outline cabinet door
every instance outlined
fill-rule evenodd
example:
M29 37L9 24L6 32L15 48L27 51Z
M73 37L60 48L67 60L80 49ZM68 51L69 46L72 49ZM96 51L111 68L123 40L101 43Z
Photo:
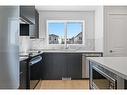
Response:
M35 12L35 24L31 24L30 27L30 36L31 40L33 38L39 38L39 15L36 9Z
M26 73L21 73L20 76L20 84L19 89L26 89Z
M44 62L43 73L44 79L53 79L57 80L58 78L58 80L64 78L80 79L82 78L82 69L81 54L77 54L63 53L48 53L44 54Z
M27 85L27 60L24 60L20 62L20 87L18 88L22 89L26 89Z
M53 60L54 58L53 63L54 64L53 69L54 73L52 74L56 77L53 78L60 79L61 81L62 77L65 77L66 75L67 70L66 65L66 56L64 54L60 53L54 53L53 56Z
M39 15L36 9L35 10L35 6L20 6L20 17L24 19L28 22L30 23L29 26L29 30L24 32L25 31L22 31L20 30L20 35L23 36L30 36L30 38L39 38ZM25 25L27 24L24 24L22 28L21 26L20 29L23 29L25 30L26 29Z
M35 24L35 6L20 6L20 17L23 17L24 19L24 17L30 21L34 24Z
M82 55L77 53L69 53L71 54L66 54L66 58L67 72L67 77L70 77L72 79L81 79L82 77Z
M44 67L43 73L44 79L49 79L54 80L52 79L56 80L59 79L57 80L61 79L60 80L62 79L62 75L63 77L65 72L64 71L64 56L62 54L58 53L47 53L45 54L44 55L44 63L43 67L44 65L43 69Z
M50 54L44 54L44 58L43 56L44 60L43 58L44 62L43 67L43 79L46 80L44 79L48 80L53 78L53 73L52 75L53 71L52 73L53 69L52 66L53 68L52 60L53 60Z
M29 24L20 24L20 36L29 36Z
M35 10L35 33L36 31L35 36L37 38L39 38L39 14L37 10Z

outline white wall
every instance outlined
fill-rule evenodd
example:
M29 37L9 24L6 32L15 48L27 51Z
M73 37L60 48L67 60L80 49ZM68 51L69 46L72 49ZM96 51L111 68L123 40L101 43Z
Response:
M36 6L36 8L39 12L39 35L40 40L38 39L39 40L34 39L32 40L33 44L33 48L41 49L44 48L51 48L49 47L48 47L46 41L47 43L46 24L46 19L52 19L50 20L57 19L76 19L85 20L86 22L86 40L86 46L82 49L91 50L103 51L103 7L101 6L71 6L63 6L59 7L51 6ZM35 44L36 42L39 43L39 47Z
M19 51L20 53L24 53L28 52L31 48L32 44L31 45L30 37L28 36L20 36L19 39Z
M87 12L80 12L64 11L41 11L39 12L40 16L40 34L39 32L40 36L38 37L43 38L45 39L45 43L43 44L47 47L45 48L52 48L52 47L54 48L53 44L51 47L51 45L49 46L47 42L46 22L48 20L84 20L85 22L85 39L86 43L85 41L86 49L88 46L88 42L90 45L90 43L93 45L89 46L90 49L94 49L94 40L93 42L94 38L94 13L93 11ZM55 46L56 48L56 45Z
M101 6L96 7L96 8L95 12L96 10L95 15L95 50L98 51L103 51L103 7Z

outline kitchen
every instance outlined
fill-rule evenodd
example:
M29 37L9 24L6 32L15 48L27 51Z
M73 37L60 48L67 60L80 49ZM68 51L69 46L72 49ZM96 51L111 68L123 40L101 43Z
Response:
M117 60L119 57L120 62L124 67L126 62L126 41L122 39L126 37L126 22L127 18L126 14L127 6L64 6L10 6L4 7L0 6L0 12L5 11L2 16L1 20L9 19L5 23L9 29L5 27L1 27L0 31L5 31L8 36L7 38L4 33L0 32L2 36L0 36L2 46L2 40L5 39L6 43L4 43L3 47L0 48L2 57L0 59L4 62L13 64L12 66L1 64L0 70L6 69L10 70L6 72L4 77L0 79L1 83L0 88L3 89L126 89L127 85L126 84L126 71L121 71L122 65L120 68L118 60L110 64L116 63L120 69L115 69L114 67L112 71L112 66L107 67L105 61L107 57L112 57L109 62L112 62L112 60ZM93 69L100 67L101 69L95 71L99 71L103 69L103 75L100 78L100 73L96 72L95 76L95 80L99 78L102 80L104 79L101 84L106 84L105 87L98 87L101 85L92 84L94 80L94 74ZM60 81L73 86L75 83L77 86L75 87L68 87L60 85ZM114 75L116 81L109 81L109 77L113 78ZM104 74L107 69L108 73L108 79ZM4 56L2 56L2 52L7 54ZM13 77L8 75L12 72ZM114 38L112 32L116 34ZM84 87L80 87L81 84L83 84ZM8 57L8 61L4 58ZM125 62L123 62L123 57L124 57ZM3 79L8 79L4 82ZM12 48L8 46L10 44ZM14 63L20 63L16 65ZM0 75L4 75L1 72ZM10 13L13 14L6 15ZM79 81L82 81L80 84ZM74 84L71 84L72 81ZM57 84L56 86L53 84Z

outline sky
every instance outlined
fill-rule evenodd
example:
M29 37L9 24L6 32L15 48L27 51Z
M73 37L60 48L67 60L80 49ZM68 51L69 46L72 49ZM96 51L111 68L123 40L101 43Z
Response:
M61 36L64 37L65 33L65 31L64 33L66 25L63 23L50 23L48 24L49 34L53 34L58 35L61 37ZM82 33L82 23L78 23L74 22L76 23L72 22L73 23L69 22L67 25L67 37L69 38L73 38L71 37L78 35L81 31Z

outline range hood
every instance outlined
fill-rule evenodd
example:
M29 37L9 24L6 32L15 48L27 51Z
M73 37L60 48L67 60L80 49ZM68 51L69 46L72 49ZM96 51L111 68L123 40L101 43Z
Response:
M20 24L33 24L30 20L23 16L21 16L20 19Z

